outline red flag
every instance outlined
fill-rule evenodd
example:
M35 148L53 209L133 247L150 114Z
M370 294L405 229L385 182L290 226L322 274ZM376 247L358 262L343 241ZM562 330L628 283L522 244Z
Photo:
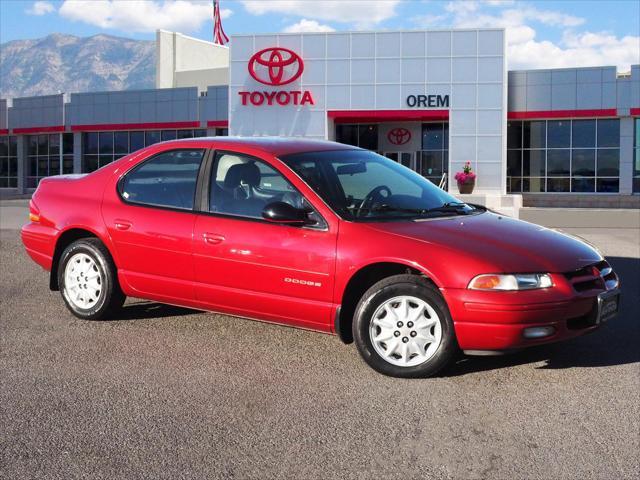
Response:
M219 0L213 0L213 20L214 24L213 33L213 42L220 45L224 45L229 42L229 39L225 33L222 26L219 4Z

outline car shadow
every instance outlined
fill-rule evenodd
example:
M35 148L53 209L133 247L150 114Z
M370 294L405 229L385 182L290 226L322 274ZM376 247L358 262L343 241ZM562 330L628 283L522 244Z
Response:
M151 301L133 301L135 302L125 304L115 317L109 319L108 321L129 321L147 319L172 317L179 316L183 316L201 313L200 311Z
M606 257L621 279L621 301L619 314L600 328L590 334L567 341L525 349L517 352L500 356L477 357L467 356L462 357L443 372L442 376L447 377L463 375L476 372L486 371L532 363L544 362L538 369L563 369L577 367L604 367L636 363L640 362L640 288L640 259L624 257Z

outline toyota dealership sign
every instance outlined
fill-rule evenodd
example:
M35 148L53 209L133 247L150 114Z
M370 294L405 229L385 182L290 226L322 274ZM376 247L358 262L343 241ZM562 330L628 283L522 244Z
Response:
M300 78L304 70L304 63L302 58L292 50L282 47L272 47L258 51L249 59L248 66L249 73L254 80L269 87L282 87L292 83ZM252 105L256 106L267 105L277 105L281 106L292 105L315 105L311 92L307 90L282 89L270 90L239 91L242 105Z
M387 135L387 138L390 144L399 146L400 145L405 145L410 141L412 137L411 132L406 128L402 127L398 127L390 130Z

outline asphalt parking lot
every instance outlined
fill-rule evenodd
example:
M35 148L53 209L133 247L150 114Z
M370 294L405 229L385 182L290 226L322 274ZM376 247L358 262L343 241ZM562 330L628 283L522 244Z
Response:
M121 321L85 322L69 315L57 292L49 292L47 275L24 254L16 228L27 215L23 203L4 203L0 214L0 479L144 478L259 478L476 478L607 479L640 478L640 233L633 229L570 229L599 246L624 280L621 315L593 335L508 356L464 358L437 379L403 380L384 377L364 365L353 346L343 346L336 337L130 299Z

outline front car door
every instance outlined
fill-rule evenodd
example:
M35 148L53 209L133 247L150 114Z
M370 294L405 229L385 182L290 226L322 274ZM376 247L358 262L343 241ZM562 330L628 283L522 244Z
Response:
M251 156L232 152L217 152L210 166L209 187L203 202L203 211L196 218L193 248L197 299L212 310L330 332L332 323L333 303L333 290L337 232L337 221L330 219L331 223L321 216L283 174L266 162ZM287 202L299 208L305 206L316 224L302 227L281 225L268 222L262 218L262 211L267 204L277 201Z
M180 304L193 302L195 296L193 285L192 236L195 222L194 205L200 167L208 149L195 148L167 148L157 151L114 180L114 184L105 194L102 211L104 220L117 256L119 276L124 289L129 295Z

